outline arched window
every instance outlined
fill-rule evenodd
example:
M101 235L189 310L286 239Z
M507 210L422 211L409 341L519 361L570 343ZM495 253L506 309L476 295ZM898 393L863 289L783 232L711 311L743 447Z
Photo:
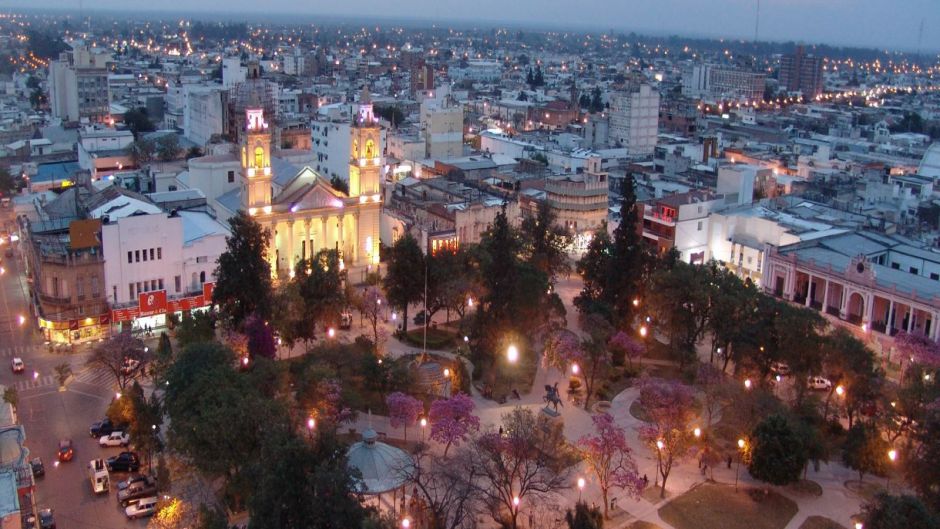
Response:
M371 159L375 157L375 143L371 139L366 142L365 153L364 157L367 159Z
M264 167L264 149L259 146L255 148L254 165L255 168L260 168Z
M205 271L201 271L199 276L200 280L200 284L204 284L206 281L206 275Z

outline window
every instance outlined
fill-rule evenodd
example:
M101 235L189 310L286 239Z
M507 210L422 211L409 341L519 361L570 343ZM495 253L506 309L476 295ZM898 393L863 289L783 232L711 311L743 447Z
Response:
M206 263L208 260L207 256L200 256L196 258L196 262L199 263Z
M128 263L132 263L133 261L133 253L132 251L128 251L127 253Z
M76 292L79 299L84 299L85 292L84 285L85 282L83 277L78 277L76 284Z
M264 168L264 150L261 146L255 148L254 165L255 168Z
M894 269L900 269L900 267L899 263L895 262L892 262L891 264L891 268Z
M113 284L112 288L113 302L116 303L117 301L117 286Z
M200 284L204 284L206 281L206 276L205 271L201 271L203 272L200 272Z
M139 250L135 250L135 262L140 262L140 252Z
M940 274L936 273L931 273L929 277L933 280L940 280Z
M181 276L177 275L174 279L175 285L175 293L179 293L181 289Z
M162 247L158 247L157 250L157 258L158 260L162 260Z
M918 269L914 267L910 267L908 271L912 274L919 274L919 269Z
M698 221L697 226L697 231L702 231L703 226L703 222L702 221Z
M128 289L129 295L129 299L133 301L134 295L135 297L134 283L129 283L129 291Z
M145 286L145 282L143 285L141 282L137 282L136 285L138 294L144 291L146 287Z
M154 248L151 248L149 251L151 261L154 260L155 250Z
M164 288L164 281L161 277L159 280L158 278L158 288L159 290L163 290Z
M235 179L235 172L234 170L230 170L227 174L227 182L230 183L234 183Z
M157 287L156 280L151 280L150 283L150 290L153 291L157 290Z
M98 277L94 275L91 279L91 283L92 297L94 298L98 298L99 296L99 286Z
M143 257L143 261L145 261L145 263L148 259L147 258L147 250L145 249L143 250L142 251Z

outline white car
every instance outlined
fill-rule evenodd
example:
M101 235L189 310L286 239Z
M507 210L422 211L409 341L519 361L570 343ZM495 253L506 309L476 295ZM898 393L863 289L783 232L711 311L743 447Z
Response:
M115 431L108 435L100 437L99 442L100 446L105 447L126 447L129 443L129 434L122 431Z
M13 373L23 373L25 369L25 364L21 357L14 357L11 362L11 368Z
M832 382L824 377L818 376L812 376L808 378L807 385L809 389L816 390L824 390L829 391L832 387Z
M155 496L151 497L143 498L125 508L125 514L130 519L135 519L154 515L156 511L157 505L159 498Z

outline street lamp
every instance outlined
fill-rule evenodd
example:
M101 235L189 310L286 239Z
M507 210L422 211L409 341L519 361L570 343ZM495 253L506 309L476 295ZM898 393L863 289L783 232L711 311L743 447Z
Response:
M737 443L739 450L739 457L736 468L735 477L735 491L738 492L738 479L740 466L746 444L745 440L743 438L739 438Z
M660 475L662 466L662 451L664 447L663 441L658 439L655 444L657 449L657 468L656 473L654 477L654 487L658 485L658 479Z
M519 352L518 348L514 345L509 345L507 349L507 360L511 363L516 363L519 358Z
M18 318L18 323L20 326L24 325L24 324L26 320L25 316L21 315L19 315Z
M648 332L648 330L646 326L644 325L642 325L639 330L639 333L642 338L644 338L647 336Z
M576 375L578 374L580 369L578 364L577 363L573 363L571 367L572 374Z
M316 426L316 422L314 418L310 416L307 420L306 425L308 430L312 432L315 428Z
M747 377L744 381L744 385L747 390L750 390L752 386L752 381L748 378Z
M695 438L700 438L702 433L702 431L699 427L695 427L693 431L693 434Z
M329 338L331 338L331 339L335 337L335 329L331 327L329 327L327 333Z
M410 519L406 517L407 518L402 519L401 523L401 527L404 529L409 529L411 525L411 523Z
M638 307L640 302L638 298L634 298L632 302L632 303L634 307Z
M428 422L426 418L421 418L420 420L420 424L422 435L422 442L424 442L425 438L425 430L428 424Z
M842 385L838 385L836 388L836 394L841 397L843 397L845 393L845 390L843 386Z
M584 478L583 477L579 477L577 481L577 486L579 490L579 498L578 502L580 503L581 501L583 488L585 487L586 482Z
M897 460L898 454L895 449L890 449L887 454L889 461L893 464ZM890 473L891 469L888 469L886 473L886 491L890 492Z

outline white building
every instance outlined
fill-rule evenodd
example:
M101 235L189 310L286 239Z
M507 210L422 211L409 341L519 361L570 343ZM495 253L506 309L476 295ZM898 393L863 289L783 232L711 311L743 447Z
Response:
M458 80L467 79L475 81L493 81L497 80L501 77L503 68L501 62L490 60L475 59L467 61L465 67L458 64L453 66L448 69L448 76L453 80Z
M119 130L108 128L95 128L89 127L79 132L79 140L77 145L79 166L83 169L90 172L93 178L106 175L130 166L132 161L127 150L134 141L133 134L127 130Z
M49 99L52 116L63 121L77 122L83 120L91 122L106 122L110 117L110 95L107 64L111 59L110 54L82 47L77 47L72 50L62 53L57 61L50 61L48 81Z
M626 91L614 93L610 100L609 140L611 144L618 144L626 148L629 156L644 156L652 154L657 142L660 98L658 91L648 84L634 84Z
M115 314L127 314L127 321L132 321L135 327L163 327L166 323L166 314L176 312L176 308L198 308L195 301L183 300L201 296L207 283L214 283L214 271L218 258L226 249L225 239L229 232L226 227L206 213L184 211L169 215L151 204L148 213L113 218L102 225L102 239L108 300ZM156 298L162 301L162 307L156 306L154 314L140 314L140 294L156 293Z
M323 106L319 108L317 118L311 122L312 148L314 152L315 159L311 167L320 174L329 178L336 177L348 182L349 176L349 153L351 153L353 128L352 126L353 104L342 103ZM383 127L379 144L383 147L386 143L386 132Z
M245 82L247 77L247 67L242 65L239 57L226 57L222 59L222 81L223 87L227 89L233 87L237 84Z
M224 89L216 85L205 86L201 85L184 85L184 95L183 128L185 137L199 146L205 146L214 135L222 134L224 127L225 106L224 99Z
M428 98L421 103L420 126L425 142L425 157L433 159L446 159L459 157L463 155L463 108L459 105L448 102L446 98L434 99Z

